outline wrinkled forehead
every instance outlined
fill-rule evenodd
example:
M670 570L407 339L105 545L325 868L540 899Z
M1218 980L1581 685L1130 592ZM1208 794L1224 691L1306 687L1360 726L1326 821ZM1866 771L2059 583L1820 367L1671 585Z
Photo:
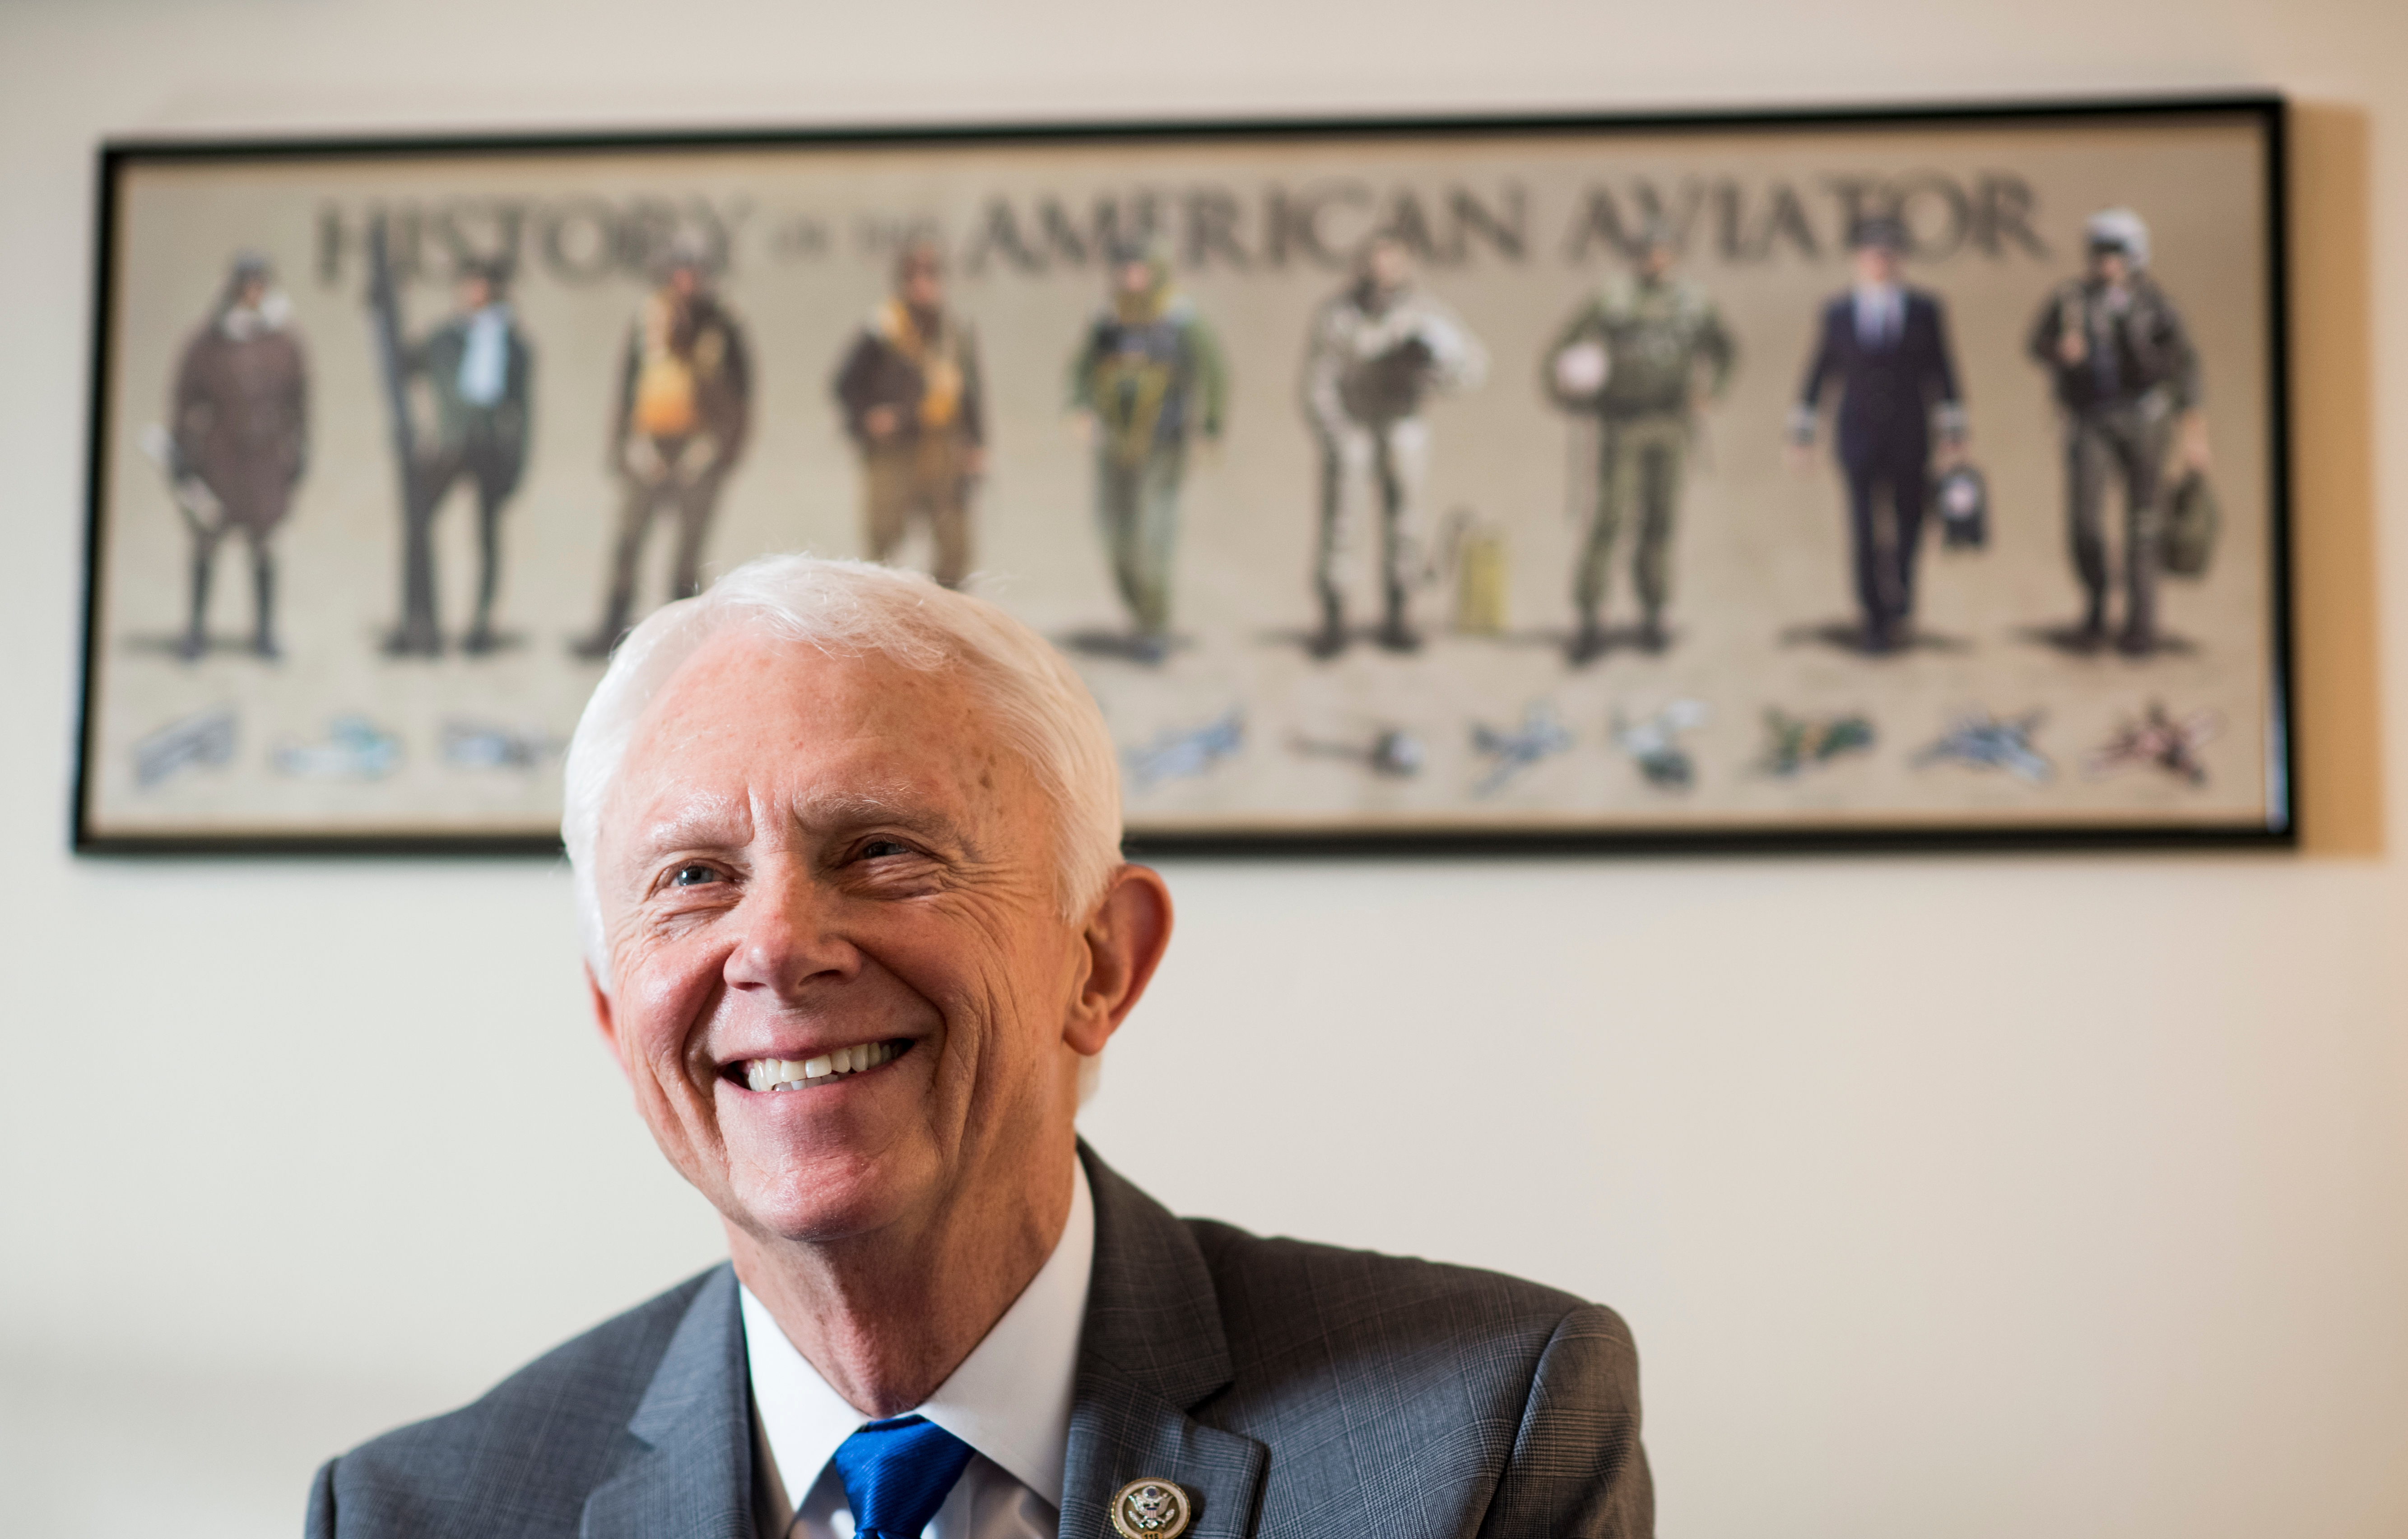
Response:
M1030 772L996 733L992 711L958 668L913 668L875 651L830 653L808 644L737 630L705 642L658 690L634 725L624 757L602 806L597 843L607 849L666 817L714 805L749 819L757 808L780 808L781 817L877 805L920 812L1003 839L1020 823L1034 823L1040 841L1052 812Z

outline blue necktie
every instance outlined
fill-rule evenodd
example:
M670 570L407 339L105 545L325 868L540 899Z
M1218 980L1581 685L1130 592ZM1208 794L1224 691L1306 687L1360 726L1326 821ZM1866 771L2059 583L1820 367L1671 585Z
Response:
M915 1414L866 1424L840 1446L833 1457L855 1520L855 1539L918 1539L968 1464L973 1450L958 1438Z

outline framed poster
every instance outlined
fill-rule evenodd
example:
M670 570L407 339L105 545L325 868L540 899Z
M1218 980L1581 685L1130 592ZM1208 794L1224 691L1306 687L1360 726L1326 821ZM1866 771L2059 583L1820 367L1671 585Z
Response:
M76 840L83 849L553 848L560 751L615 638L651 608L758 553L795 549L905 563L996 599L1067 649L1122 745L1131 839L1145 849L2288 841L2294 830L2286 645L2281 103L2219 100L1761 116L1202 124L487 140L112 144L102 151L87 648Z

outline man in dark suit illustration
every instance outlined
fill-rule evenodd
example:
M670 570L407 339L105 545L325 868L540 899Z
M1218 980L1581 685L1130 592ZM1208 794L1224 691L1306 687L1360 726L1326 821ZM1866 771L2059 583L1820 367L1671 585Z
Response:
M732 1260L554 1350L465 1409L379 1438L322 1468L308 1510L311 1536L556 1539L1214 1539L1327 1532L1404 1539L1645 1539L1653 1518L1630 1335L1610 1309L1498 1275L1255 1236L1223 1223L1176 1219L1080 1142L1072 1120L1108 1041L1141 996L1170 938L1170 897L1158 874L1123 862L1116 754L1079 675L1045 640L990 604L894 568L788 555L756 561L645 620L616 652L568 750L564 819L595 1020L663 1153L720 1211Z
M472 656L489 652L498 644L491 622L499 577L499 525L503 508L522 479L529 444L533 350L515 321L506 292L507 269L499 263L477 261L464 264L456 283L456 314L409 349L402 363L407 374L426 378L435 405L435 442L421 456L411 479L411 505L406 511L402 620L386 643L392 655L436 656L443 648L437 620L432 530L436 515L456 484L466 478L475 490L479 521L480 571L474 619L461 645Z
M1908 232L1895 218L1862 221L1850 235L1856 278L1852 288L1829 300L1820 314L1814 349L1788 425L1793 463L1806 463L1827 391L1837 390L1835 448L1848 485L1855 585L1862 617L1861 646L1870 654L1895 651L1912 640L1914 571L1936 431L1943 464L1961 456L1967 423L1939 297L1900 283L1899 273Z

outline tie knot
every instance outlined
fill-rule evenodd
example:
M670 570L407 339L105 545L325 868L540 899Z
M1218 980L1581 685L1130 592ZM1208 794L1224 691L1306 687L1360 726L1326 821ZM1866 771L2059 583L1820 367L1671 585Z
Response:
M865 1424L839 1446L833 1457L855 1521L855 1539L916 1539L941 1505L971 1457L970 1446L916 1414Z

